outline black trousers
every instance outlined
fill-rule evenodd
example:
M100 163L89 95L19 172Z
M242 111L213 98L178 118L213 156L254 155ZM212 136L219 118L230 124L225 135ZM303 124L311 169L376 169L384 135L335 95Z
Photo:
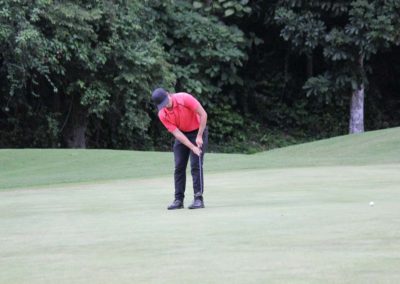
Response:
M186 170L188 161L190 156L191 175L192 175L194 195L196 196L200 195L201 191L201 185L203 185L203 191L204 189L203 164L204 159L204 155L208 145L208 128L206 128L203 133L203 144L201 158L201 166L199 162L199 157L195 154L187 147L178 140L176 139L173 147L175 166L174 178L175 186L175 199L181 200L183 201L185 196L186 176ZM190 132L182 132L192 143L196 145L196 140L198 130Z

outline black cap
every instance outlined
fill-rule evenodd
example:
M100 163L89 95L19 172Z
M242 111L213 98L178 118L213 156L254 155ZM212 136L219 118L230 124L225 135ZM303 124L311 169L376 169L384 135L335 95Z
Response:
M153 102L157 105L158 110L160 110L165 107L168 103L169 101L167 92L162 88L158 88L154 90L152 94L152 98Z

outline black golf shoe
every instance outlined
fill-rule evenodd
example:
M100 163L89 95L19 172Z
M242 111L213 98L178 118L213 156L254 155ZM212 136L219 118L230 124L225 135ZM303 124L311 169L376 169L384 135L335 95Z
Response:
M179 200L174 200L174 202L170 205L169 205L167 209L170 210L180 209L184 208L183 201Z
M197 209L204 208L204 203L202 199L198 198L196 198L193 202L188 208L191 209Z

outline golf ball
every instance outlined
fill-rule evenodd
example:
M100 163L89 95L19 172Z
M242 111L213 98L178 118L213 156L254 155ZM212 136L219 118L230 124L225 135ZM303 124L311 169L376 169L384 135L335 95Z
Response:
M374 206L374 202L372 200L369 204L370 206Z

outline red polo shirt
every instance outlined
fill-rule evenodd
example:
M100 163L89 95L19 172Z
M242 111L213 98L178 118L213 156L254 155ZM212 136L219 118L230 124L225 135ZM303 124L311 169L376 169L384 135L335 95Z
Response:
M176 93L171 95L172 99L172 107L170 110L166 108L161 109L158 114L159 118L168 131L172 132L178 129L184 132L188 132L193 131L199 128L200 122L200 117L196 111L196 110L200 104L191 94L180 92L182 93Z

